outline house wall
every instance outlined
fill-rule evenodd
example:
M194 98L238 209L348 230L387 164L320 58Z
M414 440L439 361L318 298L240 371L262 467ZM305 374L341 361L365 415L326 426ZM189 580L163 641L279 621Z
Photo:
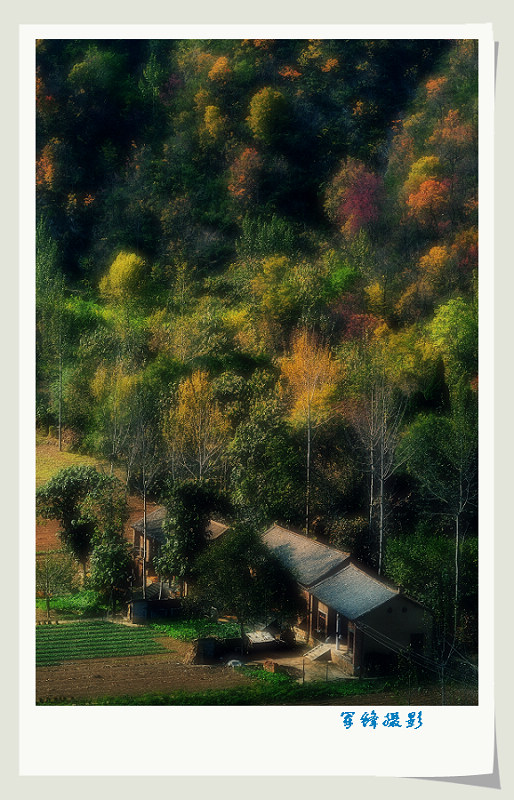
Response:
M361 628L359 623L369 627L404 647L420 645L419 636L423 639L420 652L427 654L431 644L431 617L422 607L402 596L394 595L389 602L365 615L355 622L339 614L340 641L348 668L350 674L366 674L369 668L370 674L375 670L386 669L396 657L394 651L386 645L376 641ZM307 604L307 616L302 627L297 630L300 638L305 638L311 645L329 638L335 639L337 627L337 614L335 610L322 603L307 590L302 588L301 593ZM320 613L325 615L326 625L325 632L320 626Z
M142 585L142 555L144 547L144 538L143 534L138 532L134 528L133 544L135 552L133 557L134 563L134 569L138 585ZM153 559L158 553L158 544L147 535L146 542L146 546L145 569L147 582L156 578L157 574L153 565Z
M354 661L363 673L372 662L387 664L396 657L393 650L384 643L377 641L359 627L359 622L388 638L396 645L407 647L411 646L413 650L427 655L431 642L431 624L429 614L420 606L402 596L395 596L389 602L365 615L357 621L356 640L359 644L356 648Z

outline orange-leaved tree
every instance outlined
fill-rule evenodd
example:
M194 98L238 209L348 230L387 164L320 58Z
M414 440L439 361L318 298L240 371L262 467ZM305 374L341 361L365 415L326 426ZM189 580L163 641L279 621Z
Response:
M314 430L328 420L331 415L339 368L328 347L317 334L306 329L297 332L293 337L290 355L283 359L281 366L284 387L289 395L291 402L291 420L306 427L307 438L306 449L306 491L305 500L306 504L305 519L306 534L309 535L310 525L311 464L312 439Z

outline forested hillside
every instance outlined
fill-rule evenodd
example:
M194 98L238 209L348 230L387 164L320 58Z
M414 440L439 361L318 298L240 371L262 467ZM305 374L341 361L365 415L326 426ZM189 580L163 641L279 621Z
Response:
M160 501L177 481L209 481L231 501L234 515L263 527L277 519L350 551L432 608L444 634L472 644L476 635L477 573L477 189L477 43L471 40L266 40L44 40L37 43L37 255L37 425L77 448L125 469L129 486Z

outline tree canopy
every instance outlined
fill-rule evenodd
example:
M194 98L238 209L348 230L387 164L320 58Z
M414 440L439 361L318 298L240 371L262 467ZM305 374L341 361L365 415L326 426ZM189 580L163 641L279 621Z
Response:
M39 40L36 47L37 345L37 423L85 452L108 459L113 473L126 475L127 489L158 503L176 486L168 514L170 539L161 552L162 568L186 579L204 543L206 520L214 507L202 491L229 497L235 517L263 527L278 519L335 544L345 539L370 566L403 575L401 558L413 592L422 580L420 530L430 553L451 554L455 606L472 608L459 571L477 540L478 519L474 496L477 465L478 331L478 49L476 40ZM40 512L60 520L62 541L85 567L98 529L118 529L122 514L116 491L92 475L69 473L38 494ZM101 518L100 505L111 508L111 522ZM461 509L455 512L457 482Z

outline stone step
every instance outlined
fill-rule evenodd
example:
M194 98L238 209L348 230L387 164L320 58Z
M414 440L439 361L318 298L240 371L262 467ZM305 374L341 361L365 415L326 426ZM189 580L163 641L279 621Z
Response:
M331 656L332 645L323 643L318 645L306 653L304 657L312 661L315 661L323 659L329 660Z

